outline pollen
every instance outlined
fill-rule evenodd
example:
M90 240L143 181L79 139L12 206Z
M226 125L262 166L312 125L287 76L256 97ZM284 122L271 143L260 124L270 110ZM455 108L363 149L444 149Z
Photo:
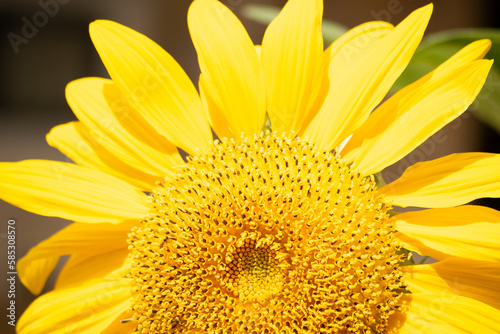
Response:
M216 140L208 153L192 157L168 176L150 196L150 213L132 232L129 239L131 254L133 289L132 309L138 333L382 333L387 331L391 316L401 312L403 295L407 291L399 265L404 260L400 245L392 239L396 229L389 219L388 211L391 207L377 190L373 176L364 177L352 166L346 165L337 153L322 150L306 140L268 133L250 138Z

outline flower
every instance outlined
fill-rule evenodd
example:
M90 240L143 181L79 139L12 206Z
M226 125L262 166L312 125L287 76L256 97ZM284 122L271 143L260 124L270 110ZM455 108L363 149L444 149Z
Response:
M144 36L114 22L98 21L91 24L90 35L112 79L86 78L68 84L66 96L79 121L56 126L47 136L48 143L70 157L76 164L35 160L0 164L1 198L32 212L76 221L33 249L17 264L21 281L37 295L61 255L71 254L52 291L38 298L18 320L18 333L129 333L203 332L212 333L494 333L499 326L500 212L466 203L481 197L500 197L499 154L460 153L410 166L398 180L384 186L377 182L376 174L404 156L465 110L481 89L493 61L483 60L491 42L482 39L465 47L438 68L383 102L388 90L407 65L421 39L433 8L429 5L417 10L396 27L384 22L368 22L349 31L324 51L321 34L322 0L290 0L266 32L261 46L254 46L238 19L217 0L194 0L187 18L201 68L198 93L179 65L165 51ZM434 258L436 263L418 265L410 261L411 251ZM395 215L392 206L425 208ZM273 132L262 132L267 116ZM184 162L177 147L190 154ZM212 140L211 128L220 139Z

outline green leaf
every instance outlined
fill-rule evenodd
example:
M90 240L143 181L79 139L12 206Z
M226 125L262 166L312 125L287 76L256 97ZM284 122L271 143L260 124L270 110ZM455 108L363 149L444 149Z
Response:
M485 58L490 59L498 59L491 71L482 90L470 108L470 109L477 117L500 133L500 29L484 29L472 28L468 29L451 30L432 34L424 39L417 50L408 66L393 86L391 91L395 92L418 79L434 69L468 44L481 39L490 39L492 42L492 47Z
M281 9L278 7L267 5L249 4L242 7L241 13L244 17L254 21L262 24L267 25L278 15ZM342 25L328 20L324 20L322 27L322 32L326 45L328 45L347 31L346 27Z
M481 121L495 129L500 135L500 70L499 66L493 66L490 72L483 88L470 108L470 109Z
M419 50L423 50L435 47L435 46L453 43L464 46L475 41L482 39L490 39L493 45L488 55L491 57L493 55L494 60L498 56L500 56L500 29L486 28L469 28L465 29L460 29L450 30L432 34L425 38L419 46Z

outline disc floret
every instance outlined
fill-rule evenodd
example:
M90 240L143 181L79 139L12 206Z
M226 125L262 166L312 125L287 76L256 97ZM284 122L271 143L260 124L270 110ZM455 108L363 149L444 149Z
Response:
M238 140L225 139L215 142L208 154L193 157L163 181L151 196L151 213L133 233L130 238L133 267L131 276L134 281L134 318L139 324L138 330L143 333L197 331L219 333L342 333L383 332L391 315L398 311L404 285L399 263L402 259L399 245L393 241L394 226L388 221L389 206L378 192L373 177L363 177L353 168L345 164L337 154L320 150L306 140L269 134Z

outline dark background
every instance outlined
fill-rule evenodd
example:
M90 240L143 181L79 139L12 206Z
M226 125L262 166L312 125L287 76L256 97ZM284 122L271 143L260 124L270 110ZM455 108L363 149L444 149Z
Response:
M194 82L198 81L199 70L194 48L189 37L186 20L188 7L191 1L181 0L110 0L106 1L88 0L40 0L36 1L0 0L0 161L17 161L27 159L43 159L68 161L63 155L46 144L45 136L53 126L76 119L65 102L64 92L65 86L69 81L86 76L108 76L88 36L88 24L97 19L111 19L131 27L155 40L178 60ZM0 333L14 333L13 329L7 325L6 308L8 304L6 279L7 265L7 220L12 219L16 220L17 254L18 260L32 247L64 226L66 222L60 219L37 216L0 201L0 309ZM467 114L449 125L432 140L432 151L420 149L408 156L404 162L388 171L389 175L399 174L405 166L423 160L427 160L454 152L479 151L499 152L498 135ZM345 0L331 1L325 0L325 18L351 27L369 20L382 19L397 24L413 10L429 2L418 0ZM500 5L495 1L437 0L432 18L427 33L462 27L496 27ZM16 319L34 298L17 280L16 289ZM22 37L26 20L32 23L35 18L41 26L28 38L15 47L9 40L9 32ZM271 1L223 0L238 16L244 4L253 3L273 4L282 7L286 1L278 0ZM242 19L255 43L260 45L265 27ZM41 11L50 12L45 22ZM53 285L54 274L45 291ZM499 201L483 202L495 206Z

